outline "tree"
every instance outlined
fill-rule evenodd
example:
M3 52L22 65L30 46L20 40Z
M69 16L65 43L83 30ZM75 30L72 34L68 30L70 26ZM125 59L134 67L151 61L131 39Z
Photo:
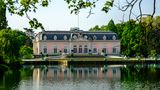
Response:
M117 32L116 33L118 34L118 38L121 39L122 37L123 29L125 25L124 23L119 23L115 25L117 29Z
M31 47L24 45L23 47L22 45L19 52L20 54L23 58L32 58L32 53L33 51Z
M115 25L113 20L111 19L108 24L108 30L115 32L117 32L117 29Z
M21 46L25 45L26 38L25 34L21 31L12 30L6 29L4 29L0 31L0 54L2 55L4 62L8 63L12 63L18 60L19 60L19 51Z
M5 29L7 28L8 24L7 25L6 14L6 6L4 2L4 0L0 0L0 7L1 5L0 10L0 30Z
M38 10L37 6L47 7L49 5L49 1L51 0L5 0L5 4L8 10L11 14L16 14L20 16L22 16L27 15L25 16L29 19L29 23L31 27L31 28L35 28L37 29L39 27L43 29L44 29L41 23L35 18L30 18L28 14L28 12L36 12L37 8ZM114 6L115 6L120 10L124 12L127 11L129 11L129 20L131 17L131 15L134 15L133 12L133 8L139 10L139 15L136 15L136 19L139 21L140 21L143 16L151 16L153 18L155 14L156 10L156 2L157 0L151 0L151 2L153 1L153 12L148 14L143 13L142 9L142 5L144 0L125 0L125 4L124 1L123 2L119 2L123 0L119 0L117 5L115 2L117 0L105 0L104 7L103 5L102 11L106 12L106 13ZM79 9L84 9L89 8L89 17L92 13L92 9L96 7L96 4L98 0L63 0L68 4L68 7L71 11L71 13L79 14L77 13L81 10ZM137 4L138 6L138 7L136 6ZM148 9L148 6L147 7Z
M89 29L89 31L97 31L101 30L97 24L95 27L94 25L94 27Z
M19 48L18 49L19 45L16 44L18 43L17 40L15 38L15 34L10 30L4 30L6 29L0 31L0 43L1 41L0 46L0 50L2 54L3 58L3 60L7 60L7 61L9 64L11 60L11 63L13 61L14 63L14 59L15 61L18 56L18 53L15 52L18 52Z
M160 24L159 19L160 21L160 16L156 16L155 18L151 18L150 16L148 17L142 18L141 22L143 27L144 27L143 29L144 41L145 45L146 43L147 48L145 48L149 51L148 52L149 55L151 50L156 50L156 54L157 52L159 55L160 51L158 50L160 50L159 46L160 48L160 39L159 41L160 35L160 30L159 26Z

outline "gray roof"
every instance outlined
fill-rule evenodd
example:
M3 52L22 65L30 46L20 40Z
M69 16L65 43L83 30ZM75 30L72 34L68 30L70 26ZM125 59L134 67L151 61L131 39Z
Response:
M56 36L56 40L71 40L69 39L73 40L76 38L74 38L76 35L77 39L79 37L83 38L88 37L85 39L90 40L118 40L118 37L116 33L110 31L104 32L99 32L101 31L96 32L84 31L45 31L40 33L42 33L42 40L44 40L44 36L48 38L45 40L54 40ZM64 38L65 37L67 38Z

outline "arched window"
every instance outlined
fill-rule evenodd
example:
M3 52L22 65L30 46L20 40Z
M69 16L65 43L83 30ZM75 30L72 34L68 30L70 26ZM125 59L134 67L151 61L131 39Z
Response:
M73 39L77 39L77 36L75 35L74 34Z
M97 38L94 34L93 39L94 40L98 39Z
M82 45L80 45L79 48L79 53L82 53Z
M86 35L83 37L86 39L88 39L88 36Z
M53 53L56 54L58 53L58 47L57 46L53 46Z
M106 40L106 36L104 34L103 39L104 40Z
M55 40L57 40L57 36L55 34L54 39Z
M68 46L66 44L64 47L64 53L68 53Z
M46 46L43 50L43 54L44 52L46 55L47 51L47 49Z
M107 53L107 49L105 47L102 49L102 53Z
M47 36L45 34L43 37L44 40L47 40Z
M112 38L114 40L116 40L116 36L114 34Z
M97 49L95 45L91 46L93 47L93 53L97 53Z
M77 53L77 46L75 45L74 44L73 49L74 53Z
M112 52L113 53L115 53L113 54L117 53L117 50L114 46Z
M84 53L88 53L88 46L86 44L84 47Z
M67 36L66 35L63 37L65 41L66 39L67 41Z

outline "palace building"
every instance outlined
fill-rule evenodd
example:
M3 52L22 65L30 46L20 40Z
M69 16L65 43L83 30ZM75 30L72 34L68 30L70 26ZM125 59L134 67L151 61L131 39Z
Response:
M120 40L118 40L118 37L116 33L110 31L104 32L96 32L77 30L74 30L70 31L44 31L40 32L36 35L34 40L33 41L33 51L34 55L40 55L41 53L51 55L63 53L66 54L74 53L77 54L90 54L88 53L95 54L101 54L102 52L107 54L110 55L116 55L120 54Z

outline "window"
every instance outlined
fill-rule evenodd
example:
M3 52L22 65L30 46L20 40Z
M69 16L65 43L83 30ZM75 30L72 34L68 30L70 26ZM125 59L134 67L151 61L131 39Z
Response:
M65 34L64 39L65 40L67 40L67 36Z
M84 53L88 53L88 48L86 44L84 47Z
M43 38L45 40L47 40L47 36L45 34Z
M57 46L53 46L53 53L56 54L58 53L58 49Z
M106 36L104 34L103 39L104 40L106 40Z
M85 35L84 38L87 39L88 37L89 36Z
M82 45L80 45L79 48L79 53L82 53Z
M97 48L93 48L93 53L97 53Z
M116 53L116 48L113 48L113 53Z
M64 53L67 53L67 49L65 47L64 49Z
M57 40L57 36L55 34L54 39L55 40Z
M93 39L94 40L98 39L97 38L94 34Z
M75 35L74 34L73 39L77 39L77 36Z
M116 69L114 69L112 70L113 74L116 74Z
M64 47L64 53L68 53L68 49L67 48L69 47L65 46Z
M102 51L104 53L106 53L106 48L103 48Z
M54 53L57 53L57 48L54 48Z
M77 46L75 45L74 44L73 49L74 53L77 53Z
M46 55L47 52L47 48L44 48L43 51Z
M111 38L114 40L116 40L116 36L115 35Z

